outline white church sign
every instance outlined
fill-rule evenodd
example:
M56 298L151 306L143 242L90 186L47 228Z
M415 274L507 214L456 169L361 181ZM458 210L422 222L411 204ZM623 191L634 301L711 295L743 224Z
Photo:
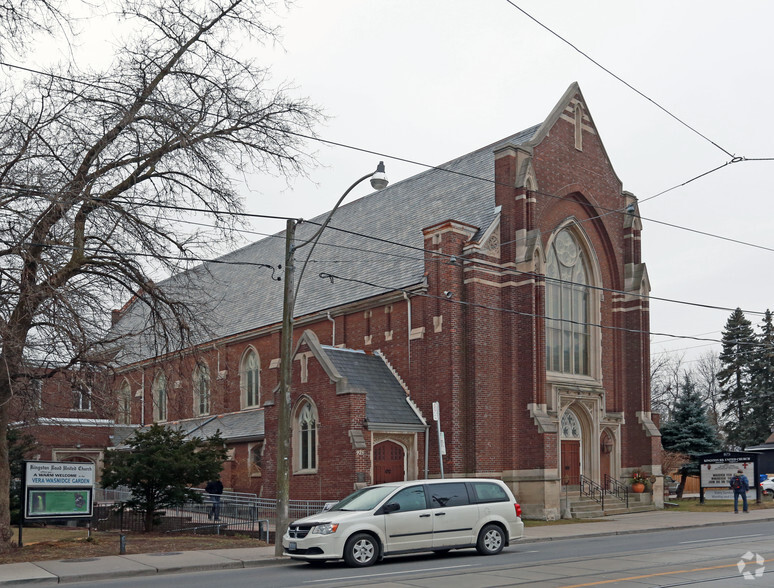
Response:
M60 518L91 517L93 512L93 497L96 471L94 463L27 461L25 467L24 516L31 519L40 518Z

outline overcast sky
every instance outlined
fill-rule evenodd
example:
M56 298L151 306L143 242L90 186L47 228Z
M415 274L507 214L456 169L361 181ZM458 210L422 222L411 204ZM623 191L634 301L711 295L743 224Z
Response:
M274 82L293 81L299 96L307 96L331 117L317 132L322 139L386 154L382 157L324 143L309 143L321 166L290 185L264 176L251 177L245 189L247 211L251 213L310 218L331 208L346 188L384 159L391 182L425 171L426 167L395 161L391 156L434 166L543 121L573 80L578 82L614 167L626 189L641 198L643 260L647 263L653 296L718 307L742 307L756 326L764 309L774 306L774 223L768 202L774 162L739 161L652 200L648 198L737 158L774 157L774 120L767 108L772 82L774 2L763 0L742 2L651 0L647 2L514 0L515 4L705 136L692 131L561 41L505 0L296 0L294 7L277 13L284 46L260 50L259 57L272 67ZM718 340L730 312L652 300L652 332ZM710 342L653 334L653 353L684 349L688 360L719 346ZM254 222L255 231L277 232L285 223ZM366 184L350 195L350 200L366 194ZM693 231L746 242L739 244Z
M518 0L514 3L706 137L695 133L601 69L504 0L326 0L300 0L282 19L284 48L270 53L276 79L291 79L332 118L318 132L324 139L428 164L439 164L544 120L571 82L578 81L615 169L625 188L643 200L721 165L735 157L774 157L774 119L768 111L772 78L774 3L765 1L734 3L714 1L650 2ZM774 305L774 222L769 205L774 162L745 161L729 165L689 184L641 204L643 251L655 296L706 305L749 310L748 318L757 326L762 311ZM276 198L283 185L255 178L247 201L250 212L309 217L329 209L349 184L374 166L380 157L318 143L315 149L323 167L311 173L312 181L300 180ZM655 301L651 302L652 332L718 340L730 311ZM719 345L710 342L653 335L653 352L684 349L688 360ZM426 168L384 159L392 182L419 173ZM769 250L702 235L685 228L743 241Z

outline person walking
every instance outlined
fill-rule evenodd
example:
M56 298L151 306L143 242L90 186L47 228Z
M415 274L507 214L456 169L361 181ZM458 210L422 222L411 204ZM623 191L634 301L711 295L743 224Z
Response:
M208 494L212 505L207 517L212 520L214 518L215 522L219 520L220 506L221 496L223 492L223 485L220 479L209 481L205 489Z
M735 475L730 479L730 486L734 493L734 512L738 515L738 501L740 496L742 497L743 505L743 510L745 513L749 512L747 498L746 494L749 489L749 483L747 477L744 475L743 470L739 469Z

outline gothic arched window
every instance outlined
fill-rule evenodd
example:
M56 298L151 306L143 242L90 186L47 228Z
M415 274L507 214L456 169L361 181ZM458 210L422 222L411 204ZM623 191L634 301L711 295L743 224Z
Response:
M193 376L194 400L194 411L197 416L210 414L210 378L209 369L207 365L203 363L198 363L195 369Z
M153 422L164 421L167 419L167 381L165 376L161 371L155 377L152 388L153 408Z
M294 452L296 457L295 464L297 470L312 470L316 469L317 439L317 413L315 408L312 403L307 401L300 408L297 413L295 428L296 447Z
M259 359L257 353L251 348L243 357L240 370L241 394L242 408L257 406L260 402L260 378Z
M564 412L561 421L561 439L569 440L573 439L581 439L581 430L580 423L576 415L569 409Z
M118 407L116 422L120 424L131 424L131 387L128 381L124 380L122 385L118 392L117 399Z

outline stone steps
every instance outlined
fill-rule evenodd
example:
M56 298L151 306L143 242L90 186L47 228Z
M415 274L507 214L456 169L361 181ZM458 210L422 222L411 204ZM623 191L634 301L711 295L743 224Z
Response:
M600 503L586 496L581 496L578 491L563 493L562 500L566 500L571 517L579 519L591 519L638 512L645 512L655 510L650 493L634 494L629 494L629 506L624 502L611 495L606 496L604 511Z

